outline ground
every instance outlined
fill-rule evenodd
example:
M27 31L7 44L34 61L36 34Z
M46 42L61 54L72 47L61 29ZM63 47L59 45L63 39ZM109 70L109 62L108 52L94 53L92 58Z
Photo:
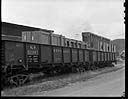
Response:
M114 96L119 96L119 97L123 95L123 92L125 92L125 76L124 71L125 69L123 68L119 70L114 72L103 74L88 80L89 81L83 82L78 82L66 87L59 89L51 91L45 92L34 93L33 95L42 96L95 96L93 97L97 96L99 97L103 96L105 97L109 96L116 97Z
M49 80L45 81L46 80L41 80L37 82L33 83L29 85L19 87L10 89L6 89L2 91L2 96L40 96L86 96L119 96L123 95L123 92L125 92L125 63L117 63L119 64L114 67L108 67L100 70L84 72L85 73L78 73L62 76L53 78Z

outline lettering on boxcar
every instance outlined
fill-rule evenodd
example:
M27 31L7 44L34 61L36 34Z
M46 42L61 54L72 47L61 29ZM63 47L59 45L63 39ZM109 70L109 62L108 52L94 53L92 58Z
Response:
M34 62L39 62L39 49L37 45L29 45L27 51L27 62L31 62L29 63Z

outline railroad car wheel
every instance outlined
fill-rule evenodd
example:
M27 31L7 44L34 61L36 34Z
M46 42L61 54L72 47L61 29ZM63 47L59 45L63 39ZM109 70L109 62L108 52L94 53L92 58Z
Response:
M16 86L20 86L24 84L29 78L28 75L18 74L20 75L16 75L9 78L10 83L16 85Z
M79 71L80 73L85 72L84 68L80 67L82 68L79 68Z

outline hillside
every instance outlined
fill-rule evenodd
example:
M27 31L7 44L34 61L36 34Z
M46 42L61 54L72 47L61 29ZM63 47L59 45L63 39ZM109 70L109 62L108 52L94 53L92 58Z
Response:
M125 50L125 39L116 39L111 42L116 45L117 52L119 52L117 54L118 56L120 52L124 50Z

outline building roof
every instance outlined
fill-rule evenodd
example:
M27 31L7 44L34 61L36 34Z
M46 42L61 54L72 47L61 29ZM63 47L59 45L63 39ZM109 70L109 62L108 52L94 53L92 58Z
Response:
M2 22L2 27L8 27L17 28L18 30L18 28L26 30L39 31L37 30L41 31L50 32L55 32L52 30L43 29L39 28L33 27L22 25L11 23L6 22Z

